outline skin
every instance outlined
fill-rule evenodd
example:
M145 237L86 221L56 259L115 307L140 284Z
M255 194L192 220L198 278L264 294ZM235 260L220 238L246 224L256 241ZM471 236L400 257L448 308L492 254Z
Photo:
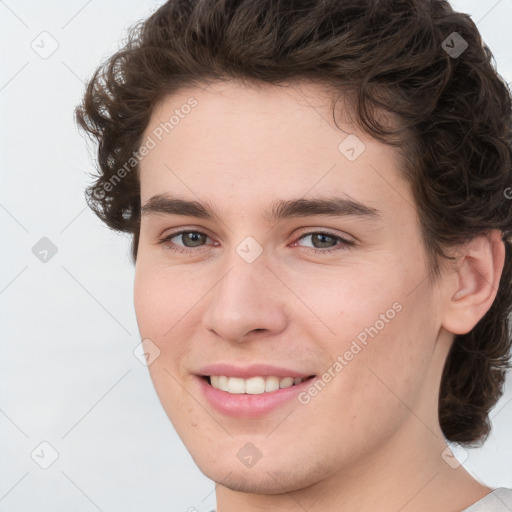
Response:
M152 213L142 217L135 280L135 308L141 337L150 339L162 352L149 367L154 386L166 413L201 471L217 483L217 508L219 512L270 510L275 511L459 511L480 499L492 490L473 479L461 466L454 470L441 455L447 447L438 423L437 402L442 368L455 334L467 333L492 305L503 266L504 248L494 230L453 251L457 264L443 267L441 280L431 283L411 190L399 173L401 161L396 150L365 135L340 114L337 129L333 122L327 94L314 84L296 84L285 87L245 85L232 81L187 89L164 98L154 109L144 138L193 96L199 104L140 162L141 204L156 195L171 194L190 200L209 201L222 220ZM195 372L205 364L225 362L243 366L252 363L274 364L321 376L351 345L361 331L375 323L396 302L402 308L326 386L305 405L294 399L259 418L235 418L216 412L200 394ZM263 214L273 200L320 197L334 194L360 201L380 211L379 219L323 216L289 218L270 224ZM171 242L190 253L174 253L157 242L180 227L207 234L200 244L178 235ZM337 148L349 133L357 136L367 148L355 161L349 161ZM235 250L248 235L258 242L263 252L253 263L246 263ZM248 469L236 454L249 441L263 454L260 460ZM328 238L323 245L307 234L323 230L355 242L349 249ZM339 249L331 254L314 254L311 249Z

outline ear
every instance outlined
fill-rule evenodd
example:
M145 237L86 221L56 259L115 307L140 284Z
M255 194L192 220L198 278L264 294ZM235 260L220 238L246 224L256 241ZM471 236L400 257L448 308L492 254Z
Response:
M444 298L444 306L442 314L442 326L448 331L456 335L469 333L490 308L496 296L504 264L505 250L501 231L494 229L476 236L457 250L455 270L451 269L451 275L446 282L446 288L443 292Z

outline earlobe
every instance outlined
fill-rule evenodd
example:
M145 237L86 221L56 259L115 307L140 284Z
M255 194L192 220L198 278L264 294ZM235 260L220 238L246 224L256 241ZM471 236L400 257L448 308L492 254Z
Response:
M492 230L476 236L462 247L458 254L454 282L459 283L454 286L447 286L445 307L443 313L443 328L455 334L466 334L474 327L490 308L496 296L504 264L505 248L500 230Z

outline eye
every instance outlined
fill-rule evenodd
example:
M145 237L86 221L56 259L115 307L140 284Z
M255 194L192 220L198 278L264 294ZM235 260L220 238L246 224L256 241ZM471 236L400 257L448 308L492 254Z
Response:
M345 249L351 248L355 243L337 235L326 232L309 232L302 235L299 239L299 241L310 237L313 244L312 252L317 253L330 253ZM316 248L314 244L318 244L321 247L325 247L324 244L328 244L328 248L322 249ZM334 241L334 247L332 244Z
M202 242L209 237L204 233L199 231L183 230L178 232L172 233L158 240L160 241L157 242L167 249L180 253L186 253L197 252L186 248L191 248L200 247L201 243ZM181 241L185 243L183 247L172 242L172 240L176 238L181 238ZM185 245L189 243L192 245Z
M179 253L190 253L199 252L194 249L201 247L208 238L208 235L200 231L188 230L182 230L171 234L159 239L158 244L169 250ZM313 247L309 248L301 245L310 252L321 254L330 253L350 248L354 246L354 242L328 232L316 231L303 234L294 245L298 242L312 236ZM180 238L183 245L177 244L172 240ZM324 248L318 248L314 246L317 245Z

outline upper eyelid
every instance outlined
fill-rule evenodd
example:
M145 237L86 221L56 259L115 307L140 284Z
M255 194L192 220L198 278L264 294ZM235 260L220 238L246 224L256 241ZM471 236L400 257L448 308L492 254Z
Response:
M333 236L345 237L354 238L350 235L346 234L339 234L332 231L331 232L331 228L313 227L309 227L300 229L298 234L294 236L301 236L306 234L319 233L324 233ZM161 235L160 238L164 238L173 236L189 232L204 234L211 237L207 229L203 228L195 228L183 227L181 228L176 228L176 231L171 231L165 235Z

